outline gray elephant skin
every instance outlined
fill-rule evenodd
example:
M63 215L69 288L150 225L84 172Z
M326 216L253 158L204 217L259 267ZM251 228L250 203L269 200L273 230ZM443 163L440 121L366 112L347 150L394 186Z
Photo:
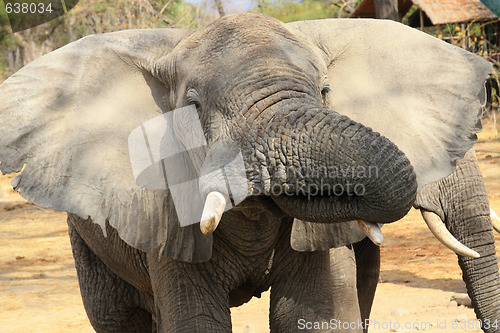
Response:
M468 293L477 316L481 321L485 332L499 332L498 317L499 319L500 286L494 236L491 228L489 202L474 150L472 148L463 159L457 161L457 167L451 175L438 181L423 187L418 193L415 208L436 213L458 241L481 254L481 258L474 258L458 255L458 262L461 268ZM367 238L349 247L339 247L330 250L331 269L332 275L336 279L334 284L334 303L341 303L342 307L336 307L334 317L341 322L356 322L360 317L362 322L369 318L380 271L380 249Z
M205 28L195 32L178 29L133 30L89 36L33 61L0 85L0 168L3 173L22 171L12 183L22 196L38 205L68 212L68 225L84 306L96 332L231 332L230 306L238 306L271 287L270 328L272 332L299 332L298 321L329 322L343 304L334 304L335 272L330 272L330 250L361 241L365 237L353 220L387 224L403 217L415 202L419 190L452 174L456 163L472 147L479 130L484 81L492 66L482 59L401 24L387 21L330 19L286 24L261 15L241 14L221 18ZM191 165L183 176L194 181L203 198L207 198L204 208L209 226L202 234L198 223L180 227L172 180L167 188L143 188L134 179L127 141L131 132L151 119L186 106L196 109L207 147L181 155L179 165ZM211 165L232 159L232 149L220 149L220 143L240 150L245 176L245 200L239 203ZM189 148L193 124L174 117L170 139ZM223 213L211 210L211 194L237 206ZM470 245L477 244L463 228L448 225ZM478 308L490 309L486 301L477 301ZM191 198L189 192L180 198L189 206Z

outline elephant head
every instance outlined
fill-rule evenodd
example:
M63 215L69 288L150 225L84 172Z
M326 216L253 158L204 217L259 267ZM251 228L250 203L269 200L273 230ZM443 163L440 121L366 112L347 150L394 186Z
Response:
M224 17L196 32L179 29L132 30L86 37L36 60L12 76L0 87L1 107L0 169L3 173L23 170L12 185L27 199L41 206L74 213L105 227L106 222L116 229L123 240L135 248L148 252L163 246L163 255L186 261L207 261L211 255L212 235L203 235L197 225L181 227L171 198L174 181L168 180L168 188L148 189L138 186L134 178L127 144L130 133L150 119L189 105L197 114L206 147L190 150L194 123L172 116L169 142L176 142L188 152L178 157L193 167L201 195L215 198L219 212L205 212L206 218L221 218L220 206L231 200L236 201L212 165L231 159L240 153L246 181L246 196L267 196L282 214L295 218L291 244L298 250L311 250L355 242L364 237L351 220L385 223L396 221L405 215L415 201L417 188L445 177L453 171L456 162L473 144L480 129L480 99L491 65L480 58L398 23L369 20L322 20L285 24L262 15L244 14ZM360 189L359 193L348 193L348 188ZM166 172L159 163L156 172ZM336 187L345 190L334 193Z

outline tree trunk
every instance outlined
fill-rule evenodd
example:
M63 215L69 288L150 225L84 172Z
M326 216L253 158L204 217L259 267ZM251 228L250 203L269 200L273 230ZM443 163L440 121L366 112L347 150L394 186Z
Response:
M8 50L8 57L9 71L13 73L16 69L15 60L15 51L13 50Z
M377 19L388 19L396 21L400 21L398 6L398 0L374 0L375 8L375 14Z
M219 14L221 16L219 17L225 16L225 12L223 7L222 4L221 0L214 0L216 6Z

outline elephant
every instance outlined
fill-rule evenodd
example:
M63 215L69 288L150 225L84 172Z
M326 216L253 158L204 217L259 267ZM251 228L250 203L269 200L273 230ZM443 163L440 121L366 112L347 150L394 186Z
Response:
M481 320L484 332L500 332L498 320L500 316L500 281L492 228L488 198L474 149L470 149L463 159L457 160L457 166L452 174L436 182L426 185L418 192L414 207L421 210L425 219L436 218L443 221L456 239L482 254L480 258L458 255L458 261L463 273L463 278L477 318ZM334 313L334 318L342 322L364 322L369 318L380 271L380 249L367 238L354 244L351 248L341 247L330 250L332 275L342 276L335 285L334 300L348 304ZM365 326L363 332L367 332L369 327ZM343 274L338 274L340 270Z
M484 95L484 82L491 70L491 64L474 55L401 24L389 21L333 19L285 23L259 14L226 15L197 32L180 29L130 30L86 37L35 60L6 80L0 87L0 170L4 173L22 171L12 182L16 192L37 205L68 212L68 227L84 308L96 332L231 332L230 307L240 305L270 288L270 331L275 332L302 331L301 323L321 324L319 331L331 331L327 324L342 305L333 303L337 276L332 276L329 249L357 243L367 235L376 240L380 231L378 225L400 220L416 202L418 190L450 175L477 138Z

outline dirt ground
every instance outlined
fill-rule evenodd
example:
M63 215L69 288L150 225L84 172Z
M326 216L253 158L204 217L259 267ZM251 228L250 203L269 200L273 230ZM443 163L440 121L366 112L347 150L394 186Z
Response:
M8 176L0 179L1 190L0 207L0 332L94 332L88 321L81 300L68 237L65 214L37 207L25 201L10 188ZM473 309L458 305L452 298L466 292L455 254L440 244L429 232L418 212L412 210L404 220L384 227L385 242L382 246L382 262L380 282L376 294L371 318L376 326L372 326L371 332L482 332L475 325ZM500 214L500 139L491 139L478 143L476 147L492 208ZM255 299L241 307L232 309L234 332L256 333L269 332L268 325L269 293L264 293L261 299ZM500 255L500 235L496 234L497 246L497 255ZM460 327L455 327L454 320L459 320ZM405 329L406 324L413 329Z

